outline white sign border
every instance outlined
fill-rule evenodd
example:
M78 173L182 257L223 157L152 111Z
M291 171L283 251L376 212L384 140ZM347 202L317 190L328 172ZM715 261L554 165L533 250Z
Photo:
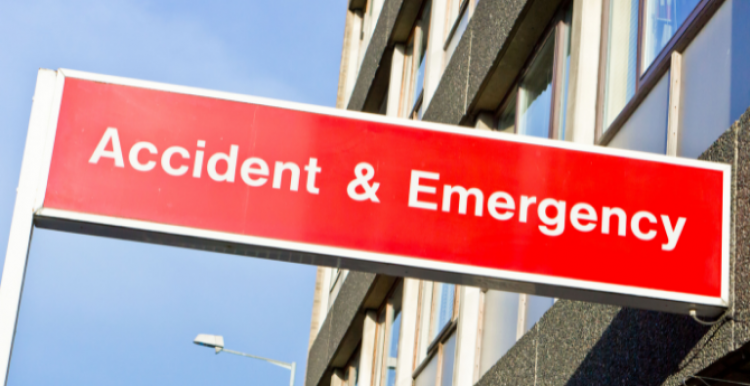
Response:
M613 285L587 281L485 268L471 267L411 257L373 253L256 237L248 237L244 243L303 252L321 248L329 252L315 252L341 257L350 257L373 262L383 262L413 267L491 277L501 279L562 286L627 295L633 295L680 302L687 302L713 306L729 307L729 272L731 193L731 165L727 164L620 149L497 132L461 128L437 123L409 120L379 115L257 97L240 94L91 73L60 68L56 94L56 110L50 122L48 138L53 138L56 130L65 77L106 83L253 104L395 125L467 136L495 139L598 154L715 170L723 172L724 181L721 277L721 296L718 298L647 289L629 286ZM42 210L52 152L52 141L48 141L45 160L47 169L41 182L35 211ZM144 226L151 223L102 216L95 217L111 226L122 226L126 223ZM240 236L227 233L224 238L215 236L218 232L205 231L208 239L230 241ZM73 212L49 211L45 208L44 215L54 217L52 213L61 215L63 219L75 220ZM186 235L192 233L185 227L174 227L184 230ZM406 265L399 259L407 259Z

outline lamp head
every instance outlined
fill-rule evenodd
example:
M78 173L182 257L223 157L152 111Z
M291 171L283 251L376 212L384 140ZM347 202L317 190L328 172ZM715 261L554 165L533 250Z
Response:
M204 334L200 334L194 339L193 343L199 345L214 348L217 355L224 347L224 341L223 336L217 335Z

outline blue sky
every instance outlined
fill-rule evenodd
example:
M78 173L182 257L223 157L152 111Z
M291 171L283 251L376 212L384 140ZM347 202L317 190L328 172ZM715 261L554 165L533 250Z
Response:
M288 371L254 360L214 352L190 343L197 333L223 334L228 348L299 364L296 385L303 385L315 273L314 267L48 231L35 229L9 380L9 385L110 385L217 384L288 385ZM1 0L0 5L0 224L0 259L4 256L35 82L37 68L66 68L329 106L335 103L346 0L233 1L59 0Z

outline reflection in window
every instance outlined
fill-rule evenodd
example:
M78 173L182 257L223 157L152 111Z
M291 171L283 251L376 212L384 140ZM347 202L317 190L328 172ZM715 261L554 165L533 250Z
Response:
M531 64L527 73L520 85L518 95L518 133L521 134L545 138L549 137L550 119L552 95L552 86L555 42L554 34L550 34L537 56Z
M639 0L611 0L610 7L608 39L606 61L605 91L603 113L603 126L605 131L635 93L636 85L637 44L638 28L638 6Z
M700 0L646 0L644 12L645 16L645 30L643 35L642 72L644 72L667 44L670 39L696 6Z
M568 6L558 12L539 48L526 68L517 86L512 89L499 111L496 130L509 133L515 133L545 138L552 138L565 140L572 136L565 132L568 106L567 97L569 84L572 7Z
M436 324L434 329L432 338L434 339L452 319L455 296L455 285L443 283L436 283L436 294L435 292L436 300L435 309Z

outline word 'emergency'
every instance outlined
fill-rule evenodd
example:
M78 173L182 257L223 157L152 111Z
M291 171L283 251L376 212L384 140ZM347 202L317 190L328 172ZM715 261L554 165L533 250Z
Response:
M507 221L514 217L517 209L519 223L527 223L531 206L536 205L536 213L542 224L538 226L540 232L548 236L560 236L565 231L567 219L575 230L582 232L592 232L596 227L601 215L601 234L610 234L612 226L616 227L617 236L625 237L627 232L627 214L622 208L603 206L599 212L591 205L586 203L576 203L567 211L566 201L547 198L540 200L535 196L521 195L518 206L515 198L506 192L498 191L491 194L486 201L487 212L496 220ZM424 171L412 170L409 189L408 207L437 211L439 206L438 202L430 201L427 195L436 195L438 187L429 185L429 180L438 181L440 177L439 173ZM458 195L458 214L467 214L469 196L474 197L474 215L478 217L483 216L485 204L484 191L473 187L468 189L455 185L443 185L441 211L450 213L453 195ZM630 230L639 240L650 241L658 235L655 229L644 230L643 220L655 225L658 221L655 215L647 211L638 211L630 217ZM674 227L669 217L663 214L659 216L669 242L660 246L663 251L672 251L676 247L686 222L686 218L679 217ZM554 208L555 216L549 216L547 211Z

